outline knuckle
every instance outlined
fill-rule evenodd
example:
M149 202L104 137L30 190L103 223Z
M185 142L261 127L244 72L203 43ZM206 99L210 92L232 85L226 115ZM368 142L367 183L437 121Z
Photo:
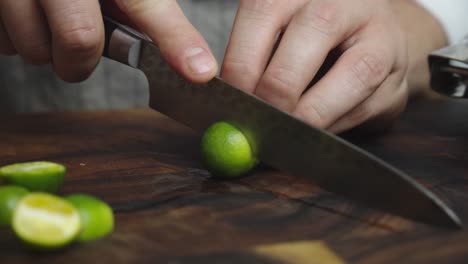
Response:
M139 14L144 13L151 9L152 10L159 10L163 12L173 4L174 0L155 0L157 1L151 0L119 0L121 8L123 8L125 12L129 13L130 14Z
M309 105L299 104L295 110L294 109L293 115L294 115L300 119L310 124L320 128L325 128L329 125L325 114L326 112L321 105Z
M63 27L63 29L58 32L57 36L58 40L65 50L72 53L81 54L92 54L96 52L100 48L101 42L101 37L97 26L90 23L88 23L81 25L76 25L68 27Z
M22 28L16 28L17 32L14 37L10 40L9 38L5 39L0 44L7 53L19 53L22 58L27 62L31 64L44 64L49 62L50 54L50 46L49 35L38 32L35 28L28 25Z
M297 80L297 74L290 70L282 67L276 67L266 71L262 79L262 86L267 88L270 94L271 92L276 97L288 99L295 99L294 91L297 90L296 84L295 80Z
M350 119L352 123L359 124L372 119L376 114L372 107L366 104L364 104L355 108L350 114L349 119Z
M255 66L251 63L233 60L226 60L223 64L221 71L221 77L228 79L236 79L240 76L243 81L244 85L240 88L244 89L252 93L258 81L260 74Z
M239 18L247 20L254 22L258 26L262 26L266 28L271 28L272 21L282 20L281 16L278 16L279 12L281 12L281 4L284 4L284 1L274 0L249 0L245 1L241 1L240 6Z
M369 53L365 53L361 55L355 63L351 65L350 69L352 76L359 84L359 89L364 90L368 90L372 91L383 81L390 70L390 65L382 57L375 54Z
M386 101L378 100L372 100L354 109L349 117L352 122L356 124L363 124L366 129L377 130L385 129L391 125L404 110L408 99L407 84L404 83L397 89L393 86L384 87L387 89L391 88L392 93L392 97L386 98Z
M240 8L244 9L245 10L249 10L259 12L270 11L275 10L278 5L281 4L282 0L241 0L240 3Z
M310 4L306 5L305 8L300 11L298 16L295 17L292 22L309 30L311 29L325 35L329 36L338 34L342 27L340 16L341 18L340 5L335 1L319 1L318 3Z

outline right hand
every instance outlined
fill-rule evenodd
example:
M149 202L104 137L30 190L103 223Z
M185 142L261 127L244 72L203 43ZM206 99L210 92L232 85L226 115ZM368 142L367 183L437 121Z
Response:
M82 81L88 77L94 69L99 61L102 53L104 41L104 30L99 0L0 0L0 54L9 55L19 54L27 62L33 64L52 64L55 71L63 80L70 82ZM175 0L108 0L103 2L114 2L118 7L138 28L149 36L159 47L164 57L172 67L188 80L195 82L205 82L214 77L217 71L217 64L206 42L186 18Z

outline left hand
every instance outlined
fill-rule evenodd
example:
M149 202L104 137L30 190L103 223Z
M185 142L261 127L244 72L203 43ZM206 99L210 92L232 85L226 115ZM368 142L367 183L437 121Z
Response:
M241 0L235 23L222 68L222 77L227 81L262 98L277 107L294 115L308 123L335 133L339 133L365 123L386 124L391 123L404 108L408 97L408 91L406 77L408 62L406 39L389 0ZM308 89L308 86L331 53L338 54L337 60L321 79ZM283 37L276 43L281 32Z

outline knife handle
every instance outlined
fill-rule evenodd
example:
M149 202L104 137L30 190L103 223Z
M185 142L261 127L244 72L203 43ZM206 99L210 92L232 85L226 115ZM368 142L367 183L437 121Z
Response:
M104 16L105 40L103 55L108 58L122 63L132 67L137 68L140 60L140 54L142 43L146 41L150 41L148 37L136 31L131 28L121 24L108 17Z

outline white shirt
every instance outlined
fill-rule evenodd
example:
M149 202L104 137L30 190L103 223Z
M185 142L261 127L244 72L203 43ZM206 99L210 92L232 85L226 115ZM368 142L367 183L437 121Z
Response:
M432 15L438 19L445 31L448 37L449 43L452 44L459 41L468 36L468 0L415 0L420 4L428 10Z

